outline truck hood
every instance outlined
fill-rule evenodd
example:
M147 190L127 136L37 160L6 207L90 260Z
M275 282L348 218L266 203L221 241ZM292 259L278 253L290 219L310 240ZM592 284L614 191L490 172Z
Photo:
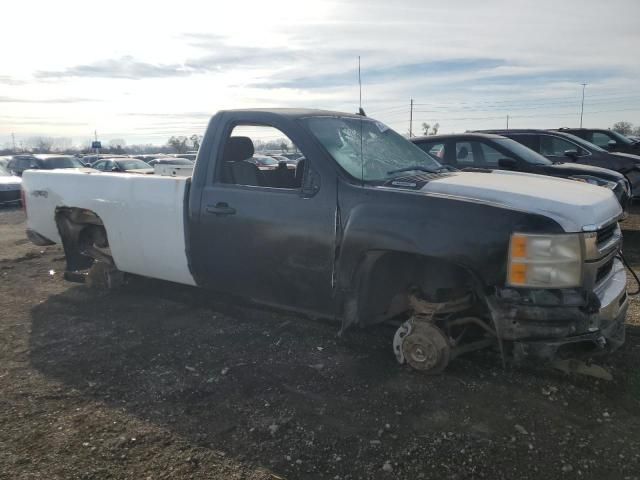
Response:
M543 173L548 175L561 177L565 176L582 175L587 175L604 179L615 182L624 179L624 175L618 172L604 168L588 165L566 162L547 165L541 165L538 173Z
M497 205L510 209L539 214L553 219L567 232L579 232L588 226L599 226L622 216L622 210L615 196L609 189L571 180L546 176L496 170L489 173L458 172L429 181L420 189L426 193L442 194L469 200Z
M633 154L616 152L608 154L618 163L620 168L624 168L631 169L635 167L638 168L640 165L640 156Z
M0 185L8 186L12 186L14 185L18 187L20 186L21 182L22 179L19 177L11 175L0 175Z

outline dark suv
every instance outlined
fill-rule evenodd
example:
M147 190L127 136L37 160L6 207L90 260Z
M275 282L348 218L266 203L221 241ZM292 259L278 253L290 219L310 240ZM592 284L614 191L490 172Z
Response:
M460 169L473 168L501 169L570 179L600 186L611 189L625 210L630 198L630 185L622 174L608 169L572 163L553 162L520 143L509 138L493 134L466 133L460 134L440 135L410 138L413 143L445 165L449 165Z
M606 168L622 173L630 183L633 197L640 197L640 156L623 153L615 153L609 152L602 148L583 139L568 133L555 131L531 129L512 129L508 130L484 130L483 133L492 133L504 136L517 141L555 162L572 162Z
M559 128L557 131L574 135L611 152L627 153L640 155L640 142L637 142L617 132L611 130L605 129L571 128Z
M86 166L77 158L73 156L50 154L46 155L14 155L7 165L6 169L10 171L13 175L21 176L24 171L28 169L45 169L47 170L65 168L82 168Z

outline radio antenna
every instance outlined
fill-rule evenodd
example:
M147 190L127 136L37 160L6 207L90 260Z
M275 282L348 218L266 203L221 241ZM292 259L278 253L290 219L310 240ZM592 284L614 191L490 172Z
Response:
M362 185L364 188L364 172L363 149L363 128L362 119L365 115L364 111L362 108L362 93L361 70L361 58L362 57L358 56L358 70L359 92L359 110L358 114L360 115L360 150L361 172L361 177Z
M362 57L358 56L358 71L359 93L359 109L358 114L362 116L366 116L366 115L362 107L362 92L361 71L361 58Z
M359 109L362 110L362 92L361 71L361 58L362 57L358 56L358 71L359 91Z

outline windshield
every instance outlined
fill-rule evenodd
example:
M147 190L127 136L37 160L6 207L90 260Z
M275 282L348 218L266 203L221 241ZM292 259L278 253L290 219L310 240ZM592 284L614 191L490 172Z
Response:
M551 165L553 162L522 144L509 138L495 140L497 144L498 144L530 164L545 165Z
M405 172L418 171L437 172L442 166L435 159L393 130L381 123L368 118L338 117L312 117L307 120L308 127L336 162L354 178L365 181L384 181L402 174L400 170Z
M626 145L632 145L634 142L632 140L616 131L611 130L607 132L615 137L617 142Z
M145 169L149 169L151 167L147 163L141 160L132 159L130 160L117 160L116 164L117 163L120 169L125 170Z
M10 176L10 173L3 167L5 166L0 165L0 176Z
M45 160L42 164L44 169L74 168L81 168L86 166L75 157L56 157Z
M562 132L561 135L567 137L584 148L588 151L608 152L604 149L577 136L568 133Z

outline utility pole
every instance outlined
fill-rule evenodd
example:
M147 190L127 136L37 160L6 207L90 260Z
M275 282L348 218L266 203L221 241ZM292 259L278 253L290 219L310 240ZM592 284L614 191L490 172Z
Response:
M580 128L582 128L583 124L583 112L584 108L585 88L587 84L587 83L582 83L582 100L581 105L580 124Z
M506 120L506 128L508 131L509 127L509 116L507 113Z
M16 153L16 147L15 138L15 134L13 133L10 135L12 136L12 140L13 152Z
M411 138L413 136L412 131L413 113L413 107L414 101L412 97L410 100L410 117L409 134L409 138Z

